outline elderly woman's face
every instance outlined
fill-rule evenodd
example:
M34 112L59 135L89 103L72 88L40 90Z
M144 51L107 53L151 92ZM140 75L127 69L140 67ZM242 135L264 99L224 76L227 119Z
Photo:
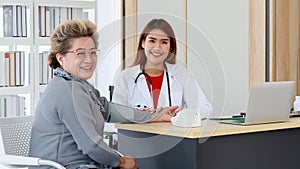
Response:
M90 37L81 37L79 38L75 38L71 40L71 49L63 56L59 58L58 59L62 68L67 72L78 78L82 80L86 80L92 77L94 71L96 67L97 61L97 55L99 52L96 48L92 38Z

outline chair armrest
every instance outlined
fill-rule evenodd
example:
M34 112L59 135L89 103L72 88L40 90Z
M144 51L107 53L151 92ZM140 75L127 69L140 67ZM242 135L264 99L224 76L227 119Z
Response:
M57 163L53 161L40 159L39 161L39 165L46 165L54 167L58 169L66 169L66 168L58 163Z
M8 155L1 155L0 158L0 164L12 166L25 166L23 167L30 166L35 166L46 165L54 167L58 169L66 169L63 166L53 161L40 159L41 158L29 157L20 156Z
M1 155L0 158L0 162L1 164L10 165L15 165L26 166L30 165L33 166L37 166L39 165L38 160L39 162L39 158L29 157L18 156L10 155Z

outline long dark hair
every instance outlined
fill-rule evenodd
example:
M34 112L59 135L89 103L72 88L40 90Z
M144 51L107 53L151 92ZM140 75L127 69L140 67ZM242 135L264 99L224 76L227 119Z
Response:
M169 54L166 59L165 61L169 63L174 64L176 63L176 54L177 48L175 34L171 26L166 20L162 19L153 19L145 26L141 34L139 39L136 57L132 65L133 66L140 64L143 65L146 63L147 59L146 55L145 54L144 49L142 46L143 40L145 40L149 33L154 29L159 29L166 33L170 39L170 49Z

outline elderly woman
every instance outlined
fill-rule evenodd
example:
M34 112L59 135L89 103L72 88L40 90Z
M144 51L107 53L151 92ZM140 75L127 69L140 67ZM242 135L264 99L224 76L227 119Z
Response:
M49 65L55 69L55 76L51 81L41 96L35 112L35 119L33 125L30 146L30 156L39 157L55 161L70 169L87 169L91 168L99 169L113 167L138 169L138 165L133 157L121 157L103 141L103 133L104 123L109 113L107 98L101 97L99 91L92 86L87 80L91 78L96 67L97 59L99 55L98 42L98 36L96 26L91 22L87 20L72 20L64 23L55 29L51 37L51 47L49 57ZM146 121L151 121L151 114L148 112L141 112L137 118ZM167 113L162 112L163 115L154 120L161 121L163 116L166 120ZM45 169L50 167L38 167Z

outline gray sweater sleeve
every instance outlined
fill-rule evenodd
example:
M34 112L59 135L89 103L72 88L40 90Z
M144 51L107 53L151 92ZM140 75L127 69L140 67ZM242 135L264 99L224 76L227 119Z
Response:
M64 99L59 101L61 102L57 108L60 118L66 126L72 135L79 149L86 155L98 163L107 164L114 167L118 166L120 157L103 141L103 131L104 119L101 114L98 105L95 104L86 90L83 85L77 82L72 81L71 83L69 80L69 90L65 90L58 94L65 94Z
M109 103L105 97L100 97L100 93L97 89L97 97L98 95L100 101L104 107L106 111L107 112L102 112L102 114L106 120L107 122L116 123L130 122L137 123L146 123L151 121L152 119L152 117L150 113L149 112L140 110L135 108L129 107L125 105L121 105L116 103Z

